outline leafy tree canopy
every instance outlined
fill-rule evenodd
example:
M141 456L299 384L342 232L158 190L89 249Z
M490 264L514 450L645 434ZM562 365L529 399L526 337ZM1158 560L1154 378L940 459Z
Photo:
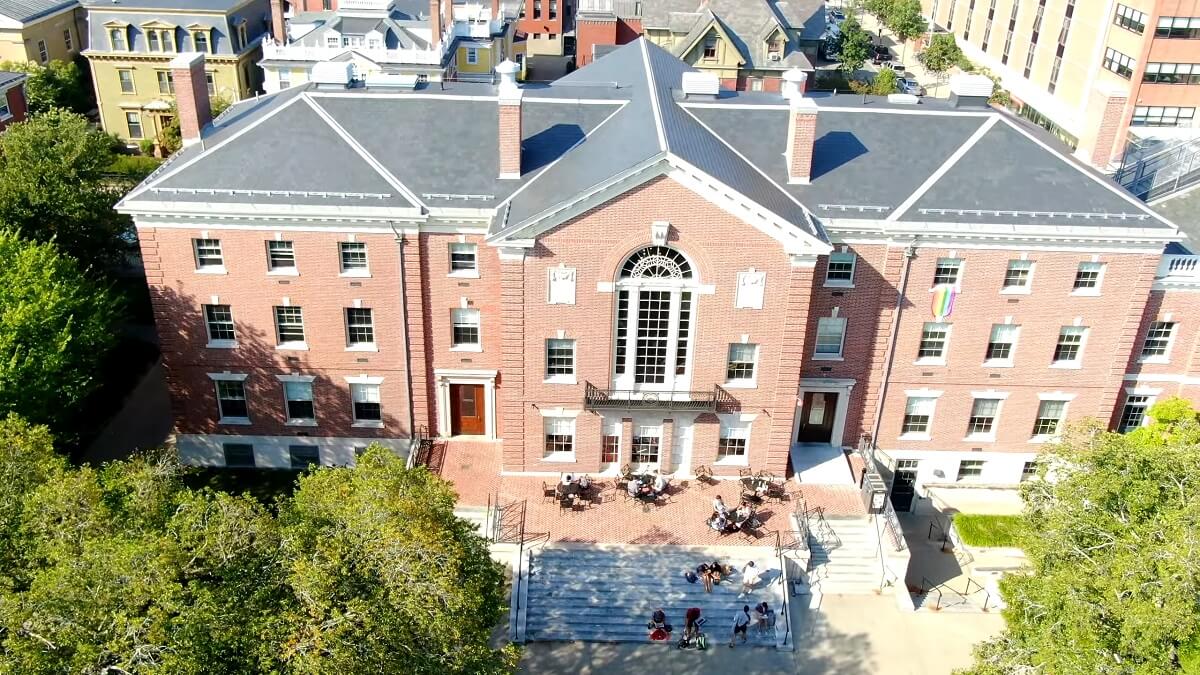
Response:
M92 127L83 116L56 108L9 127L0 138L0 223L15 227L25 237L43 242L54 240L64 251L78 260L86 267L115 265L121 262L133 236L128 218L111 209L129 184L106 179L105 172L113 158L114 139Z
M59 429L65 428L77 406L94 387L93 373L113 341L113 326L118 314L118 304L112 292L84 276L75 261L61 253L54 244L32 242L21 238L13 230L0 230L0 336L0 416L15 413Z
M964 56L957 43L954 35L947 33L939 33L933 35L929 44L919 56L919 58L927 71L937 74L944 74L963 60Z
M928 23L922 14L920 0L893 0L884 18L884 23L887 28L892 31L901 42L906 42L923 34L928 29Z
M488 634L503 612L503 577L482 540L452 514L453 495L448 485L423 469L407 469L389 450L372 445L355 468L321 468L302 478L295 493L270 508L249 497L187 487L173 455L163 450L98 468L72 468L55 454L47 431L13 417L0 422L0 596L0 673L331 673L482 674L511 672L515 653L488 649Z
M44 65L31 61L5 61L0 64L0 70L27 73L28 77L25 84L26 96L30 114L40 114L55 108L63 108L82 114L86 114L91 106L81 70L75 62L55 59Z
M1003 612L1008 626L1001 636L978 647L972 674L1055 673L1066 675L1102 673L1139 675L1177 672L1195 658L1200 640L1200 476L1200 426L1189 403L1177 399L1161 402L1149 410L1153 423L1127 435L1105 432L1097 426L1075 429L1049 455L1053 481L1033 481L1024 485L1025 511L1022 544L1033 566L1028 574L1006 576L1000 586L1009 607Z
M855 17L851 14L841 26L838 50L840 54L840 62L839 69L851 76L863 67L871 53L872 40Z

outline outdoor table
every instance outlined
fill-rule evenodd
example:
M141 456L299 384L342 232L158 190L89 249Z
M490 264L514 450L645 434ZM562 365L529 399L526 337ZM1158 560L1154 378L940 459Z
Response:
M565 497L575 496L581 493L580 487L575 483L570 483L565 485L560 484L559 489L560 494Z

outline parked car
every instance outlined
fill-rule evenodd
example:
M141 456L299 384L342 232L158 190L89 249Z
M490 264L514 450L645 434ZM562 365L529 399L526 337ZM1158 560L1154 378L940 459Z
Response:
M909 94L916 96L925 96L925 89L914 79L910 78L899 78L897 81L897 86L900 93Z
M894 71L897 75L902 77L906 75L907 71L905 66L901 63L894 61L890 61L883 66Z
M888 47L881 45L875 45L873 48L871 60L874 65L879 65L889 61L892 59L892 55Z
M826 13L828 23L842 24L846 19L845 15L840 9L829 9Z

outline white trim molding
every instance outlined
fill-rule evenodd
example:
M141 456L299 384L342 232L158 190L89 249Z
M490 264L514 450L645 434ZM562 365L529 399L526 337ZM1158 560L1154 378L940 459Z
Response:
M484 385L485 427L484 437L488 440L496 440L497 418L496 379L499 371L480 369L434 369L436 385L438 409L437 422L437 432L440 437L447 438L451 436L450 403L450 385L455 384Z

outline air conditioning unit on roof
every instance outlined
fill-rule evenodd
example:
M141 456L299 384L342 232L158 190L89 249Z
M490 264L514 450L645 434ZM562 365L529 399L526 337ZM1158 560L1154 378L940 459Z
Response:
M777 62L781 60L782 56L779 52L769 52L768 55L768 60L773 62Z

